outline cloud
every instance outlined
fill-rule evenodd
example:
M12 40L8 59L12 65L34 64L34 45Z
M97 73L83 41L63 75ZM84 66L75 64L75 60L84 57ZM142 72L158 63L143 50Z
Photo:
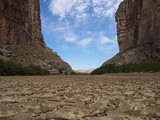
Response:
M91 43L93 40L92 38L86 38L78 42L78 45L82 46L83 47L84 47Z
M113 1L107 0L92 0L92 4L94 12L94 16L103 17L113 17L117 9L119 4L122 0L111 0Z
M106 11L104 14L106 16L113 17L115 10L115 8L110 8L107 10Z
M53 14L58 15L62 18L64 18L66 13L68 12L72 12L71 11L73 4L72 0L52 0L49 6L49 8Z
M54 14L60 16L60 19L63 19L67 17L68 16L75 16L75 15L80 16L82 16L78 18L86 17L87 16L86 14L88 13L84 13L87 11L85 9L87 8L89 4L89 0L82 1L80 0L51 0L51 2L49 6L50 11Z
M99 39L98 44L99 44L103 45L108 43L115 44L116 40L115 42L115 38L113 38L111 39L104 35L104 32L100 32L99 35Z
M99 35L98 40L96 45L99 50L106 52L108 52L112 50L118 49L117 38L117 36L115 36L109 37L105 36L105 32L104 31L100 31L102 32L99 32Z
M59 16L61 20L66 18L69 17L74 17L79 20L84 20L89 17L93 16L102 17L113 17L115 12L118 7L119 3L123 0L111 0L113 1L107 0L51 0L49 7L50 11L55 15Z
M77 40L77 36L75 34L71 33L69 34L68 34L64 36L64 40L68 42L76 42Z

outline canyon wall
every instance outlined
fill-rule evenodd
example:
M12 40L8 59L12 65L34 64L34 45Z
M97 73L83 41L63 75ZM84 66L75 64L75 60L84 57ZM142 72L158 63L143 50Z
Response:
M117 33L119 48L120 53L119 53L114 57L108 61L103 64L103 66L110 65L110 64L117 65L121 65L131 63L137 63L155 61L160 61L160 11L160 0L125 0L123 1L122 1L116 13L115 17L117 24Z
M31 65L40 66L43 68L53 72L54 71L58 71L62 74L70 74L72 70L68 63L64 62L57 54L47 47L44 41L43 36L41 32L40 8L40 4L39 0L0 0L0 59L9 60L7 59L12 60L17 62L25 66Z
M0 41L0 45L9 45L27 43L36 43L40 44L44 46L45 45L41 31L41 27L40 12L39 0L0 0Z

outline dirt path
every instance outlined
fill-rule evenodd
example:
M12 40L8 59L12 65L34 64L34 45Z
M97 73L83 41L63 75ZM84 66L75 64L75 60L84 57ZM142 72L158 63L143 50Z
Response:
M94 76L46 76L24 77L4 77L0 76L0 120L160 120L160 75L158 74L108 74L110 75Z

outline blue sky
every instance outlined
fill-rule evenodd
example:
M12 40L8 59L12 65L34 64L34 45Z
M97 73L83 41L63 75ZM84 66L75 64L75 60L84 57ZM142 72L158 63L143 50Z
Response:
M119 5L122 0L65 0L40 0L41 9L41 13L42 33L47 46L55 52L57 52L60 57L65 61L71 65L72 69L77 70L85 70L100 67L102 63L109 59L119 52L117 40L116 29L116 24L114 16L117 9Z

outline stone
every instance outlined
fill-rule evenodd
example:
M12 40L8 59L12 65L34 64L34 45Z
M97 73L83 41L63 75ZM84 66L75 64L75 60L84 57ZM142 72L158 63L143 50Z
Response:
M37 42L37 43L42 45L45 46L45 45L41 31L40 9L39 0L30 1L30 0L23 1L21 0L16 1L14 0L1 0L0 3L0 39L0 45L8 45L26 43Z
M50 74L52 75L56 75L60 74L58 69L51 69L53 70L49 70Z
M138 46L139 45L144 44L148 42L153 42L160 38L160 27L159 23L160 15L159 11L160 7L160 2L157 0L124 0L120 5L116 13L116 16L115 16L117 24L117 33L120 52L122 52L129 48Z
M0 0L0 59L7 60L12 60L21 64L24 66L32 65L37 66L39 66L45 69L50 71L51 70L56 69L62 73L60 74L69 74L73 71L69 64L65 62L54 52L49 48L46 45L44 41L43 36L41 32L40 8L40 5L39 0Z
M116 13L115 17L117 24L117 35L118 39L119 49L120 52L115 56L109 60L105 62L102 66L113 65L119 66L120 65L132 63L138 63L147 62L160 61L160 23L159 25L160 17L160 1L158 0L123 0L119 6L119 7Z
M15 118L12 119L15 120L32 120L32 116L31 118L32 114L30 113L22 113L18 114Z

